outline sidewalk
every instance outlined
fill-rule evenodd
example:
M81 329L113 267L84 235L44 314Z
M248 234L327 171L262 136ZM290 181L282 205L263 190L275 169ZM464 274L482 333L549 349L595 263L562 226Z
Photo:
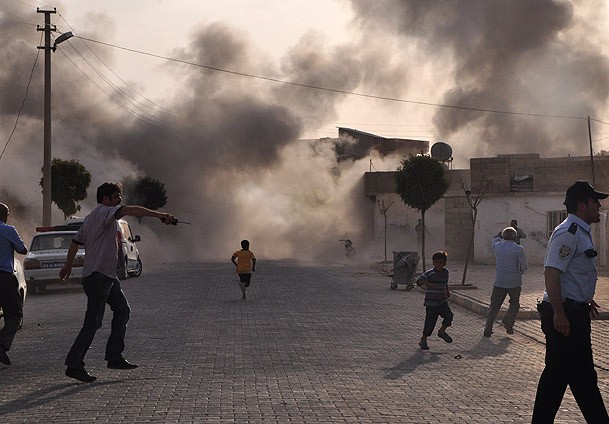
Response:
M464 263L449 263L447 266L450 273L451 302L482 316L487 316L495 273L495 265L468 264L465 285L461 285L463 275ZM529 266L523 277L523 283L520 301L521 307L513 330L544 345L545 337L540 328L539 318L536 308L537 301L542 298L545 286L543 272L543 265ZM592 323L592 340L595 363L596 367L605 371L609 371L609 351L605 348L609 343L609 326L607 322L609 318L609 277L606 270L601 270L599 274L595 296L595 300L600 306L599 315ZM375 265L376 270L389 277L393 274L392 264L385 263ZM502 334L502 329L499 322L507 310L507 297L497 317L496 335ZM400 285L397 290L404 290L405 286ZM479 331L482 335L483 327ZM423 290L416 287L414 290Z
M495 274L495 265L469 264L466 275L465 284L477 287L473 290L461 285L464 266L463 262L448 266L451 273L451 287L453 302L482 315L487 315ZM516 319L539 319L536 307L537 302L542 299L545 286L543 273L544 269L543 265L536 265L528 268L523 277L523 283L520 301L522 307ZM595 298L596 302L602 307L598 319L603 320L609 320L609 278L605 276L599 276ZM500 319L507 309L507 297L499 316Z
M478 314L486 316L488 309L495 276L495 265L475 264L468 264L465 281L462 285L465 263L448 263L450 275L451 302L455 303ZM516 319L523 320L539 319L536 307L537 302L542 299L545 286L543 273L544 269L543 265L535 265L529 267L523 276L523 283L520 301L521 307ZM595 299L597 303L602 306L598 319L603 320L609 320L609 278L605 272L599 274ZM393 274L392 264L384 263L377 266L379 271L389 277ZM507 297L497 318L501 319L507 310ZM402 290L405 286L399 286Z

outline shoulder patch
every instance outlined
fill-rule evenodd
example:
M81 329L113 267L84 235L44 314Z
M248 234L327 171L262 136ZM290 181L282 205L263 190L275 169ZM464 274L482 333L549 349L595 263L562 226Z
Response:
M571 253L571 248L568 246L564 245L560 248L559 253L559 258L563 260L569 257Z
M576 223L574 221L570 226L568 230L571 234L575 234L577 230L578 227Z

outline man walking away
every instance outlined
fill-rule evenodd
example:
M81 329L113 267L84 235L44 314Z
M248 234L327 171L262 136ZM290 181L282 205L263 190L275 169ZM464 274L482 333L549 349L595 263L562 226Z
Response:
M13 273L14 269L14 252L25 255L27 253L27 249L23 241L14 227L6 224L8 217L10 213L7 205L0 203L0 306L3 310L5 324L0 334L0 362L8 366L11 362L6 352L10 350L13 340L18 329L23 315L22 308L23 308L22 299L19 292L19 282Z

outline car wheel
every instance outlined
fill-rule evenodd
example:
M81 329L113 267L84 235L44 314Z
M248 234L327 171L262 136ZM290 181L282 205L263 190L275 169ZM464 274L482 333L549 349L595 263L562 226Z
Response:
M141 275L143 268L142 263L139 257L138 256L135 269L128 274L133 277L138 277Z
M32 296L33 295L37 294L37 286L36 284L32 282L28 282L27 284L28 294L29 292Z

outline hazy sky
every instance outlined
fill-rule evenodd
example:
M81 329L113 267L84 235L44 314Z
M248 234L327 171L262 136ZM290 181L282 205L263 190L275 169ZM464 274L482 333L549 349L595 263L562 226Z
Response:
M253 238L267 256L323 256L336 251L339 237L357 238L370 219L363 211L370 208L361 192L361 177L373 161L376 170L395 170L401 158L372 156L339 164L329 143L302 140L337 136L336 126L345 126L385 136L448 142L453 147L454 168L468 168L470 158L512 153L539 153L543 157L589 154L586 117L591 115L595 152L609 148L609 23L606 0L581 0L573 3L559 0L403 0L213 1L65 0L52 4L29 0L1 0L0 31L4 41L0 73L0 140L7 140L21 106L36 57L43 17L35 7L57 7L58 14L51 18L61 32L72 30L77 36L58 46L53 56L53 156L78 160L93 173L92 189L104 181L144 175L164 181L169 197L168 209L198 226L187 232L182 229L153 229L168 243L186 247L191 257L224 256L242 238ZM43 80L43 57L38 58L17 130L0 163L1 195L13 203L30 223L39 221ZM94 205L93 191L83 205L83 213Z
M554 119L537 119L445 109L424 104L429 103L532 114L585 117L608 121L596 111L607 109L606 98L591 106L588 98L578 102L564 85L580 92L598 89L605 81L580 88L581 79L597 78L594 68L605 66L609 21L606 2L601 0L570 2L542 0L531 2L520 0L506 2L470 0L461 3L445 0L350 0L272 1L240 0L208 1L122 1L84 2L80 0L66 0L50 3L33 0L5 0L0 10L8 18L23 18L27 22L42 23L42 15L35 13L36 7L56 7L59 14L52 17L60 31L74 30L76 34L122 47L172 58L192 59L183 55L199 30L218 24L246 46L246 55L259 61L259 66L227 67L228 70L365 94L406 100L397 102L345 95L337 98L325 118L307 121L302 129L302 138L336 136L336 126L347 126L389 137L419 138L432 142L441 140L453 145L456 167L466 167L470 156L492 154L495 146L507 144L488 141L501 135L522 138L519 128L557 126ZM164 107L183 81L176 78L174 63L123 50L89 43L96 53L106 58L112 70L143 94ZM352 68L353 84L334 84L329 77L300 81L294 67L307 60L311 61L310 67L339 66ZM609 125L599 125L595 130L596 139L602 139L609 130ZM567 122L575 132L579 135L579 122ZM586 150L564 149L561 153L578 154ZM71 40L78 50L86 53L82 44ZM102 69L111 80L118 81L109 70ZM601 142L594 149L599 151L607 146ZM75 55L72 50L63 45L66 54ZM199 63L214 67L218 63ZM551 136L552 145L560 142Z

